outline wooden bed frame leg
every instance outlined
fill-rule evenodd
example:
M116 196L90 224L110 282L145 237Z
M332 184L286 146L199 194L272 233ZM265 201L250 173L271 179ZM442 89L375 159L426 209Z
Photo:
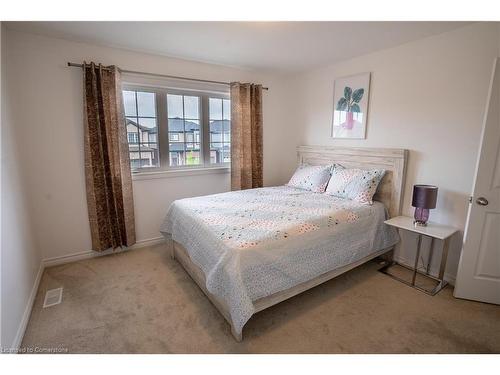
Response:
M231 323L231 333L236 341L239 342L243 341L242 340L242 333L236 333L236 331Z

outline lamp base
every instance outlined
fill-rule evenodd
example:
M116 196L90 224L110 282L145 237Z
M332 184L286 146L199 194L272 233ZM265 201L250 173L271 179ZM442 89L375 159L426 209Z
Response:
M415 208L414 217L414 222L415 226L426 226L429 218L429 209L417 207Z
M427 226L427 222L423 222L415 220L414 219L414 223L413 221L415 227L419 227L417 226L423 227Z

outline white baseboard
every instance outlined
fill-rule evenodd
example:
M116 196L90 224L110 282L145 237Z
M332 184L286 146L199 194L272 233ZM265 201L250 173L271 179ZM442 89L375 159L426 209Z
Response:
M29 320L34 303L38 291L39 285L43 274L44 268L44 264L41 260L39 267L32 289L29 296L28 301L26 306L19 326L16 335L12 344L10 348L15 352L20 348Z
M408 266L412 268L414 267L414 260L412 260L406 259L398 255L394 254L393 260L404 265ZM455 284L456 279L456 275L445 272L444 276L444 280L445 280L450 284L454 286ZM438 275L434 275L432 276L436 276ZM432 274L432 272L429 273Z
M44 267L50 267L54 266L73 262L85 259L96 257L103 256L115 253L128 251L148 246L152 246L164 242L164 237L157 237L155 238L137 241L134 245L126 248L112 249L100 252L90 250L66 255L55 257L47 258L43 260Z

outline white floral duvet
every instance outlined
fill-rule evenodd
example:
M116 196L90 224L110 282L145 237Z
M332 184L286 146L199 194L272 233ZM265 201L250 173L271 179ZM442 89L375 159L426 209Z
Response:
M322 274L356 261L372 253L395 244L399 238L395 229L382 223L386 217L386 210L382 203L376 202L371 205L363 205L354 201L286 186L245 190L178 200L172 203L161 228L161 233L185 246L193 262L202 269L206 277L206 286L209 291L224 300L229 308L234 327L238 334L254 312L253 301L292 287Z

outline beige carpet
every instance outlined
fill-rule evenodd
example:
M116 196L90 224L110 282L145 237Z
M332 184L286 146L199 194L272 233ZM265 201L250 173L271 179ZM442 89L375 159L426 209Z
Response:
M22 346L45 348L66 348L73 353L483 353L500 352L500 307L486 304L456 299L452 296L452 288L447 288L434 297L429 296L402 284L376 271L379 266L376 262L371 262L254 316L244 328L242 344L235 342L231 336L229 326L179 264L170 258L166 244L54 267L45 270ZM46 289L64 287L63 302L59 305L42 309L43 299Z

